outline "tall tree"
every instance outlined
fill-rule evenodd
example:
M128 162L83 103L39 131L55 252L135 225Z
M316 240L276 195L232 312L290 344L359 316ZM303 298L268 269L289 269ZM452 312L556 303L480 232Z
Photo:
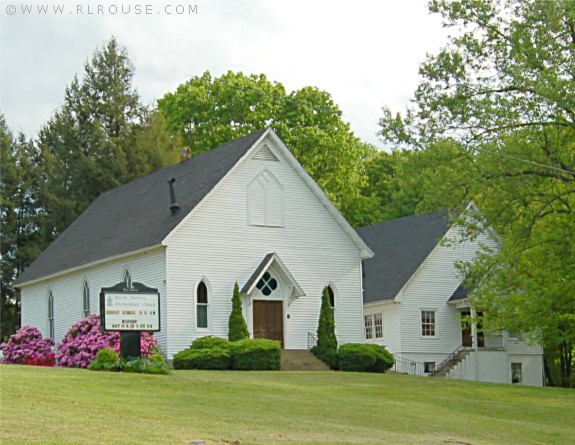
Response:
M40 249L38 221L41 210L38 206L38 197L39 181L37 164L39 156L37 151L31 141L26 140L23 133L14 138L5 121L4 116L0 114L0 156L1 164L0 187L0 225L2 229L0 235L1 273L2 273L0 306L1 318L1 339L5 340L18 329L20 325L19 294L11 285L16 276L36 257Z
M560 358L563 386L569 385L575 341L575 290L573 286L575 198L575 3L570 0L513 2L509 1L462 0L454 1L435 0L430 2L430 10L442 15L445 26L455 31L447 46L437 54L429 56L420 69L422 80L415 93L414 105L402 116L394 116L385 108L381 134L387 140L433 154L440 141L456 141L467 153L466 168L459 171L453 168L450 176L438 174L427 200L431 201L446 194L448 188L464 187L464 193L452 194L453 200L474 199L482 210L486 225L494 227L500 238L499 251L483 254L469 271L481 285L476 293L477 303L488 309L490 326L521 331L547 348L555 350ZM437 162L433 168L447 163Z
M149 173L177 160L178 140L168 137L162 117L150 112L142 105L139 97L132 85L134 68L128 57L127 50L113 38L86 62L82 79L75 78L66 89L64 103L39 133L39 146L43 155L43 169L46 179L42 195L47 214L45 225L47 241L51 240L66 227L101 193L135 178Z
M362 215L352 206L364 204L358 191L366 182L364 160L375 153L375 149L357 138L343 120L341 111L328 93L313 87L305 87L287 94L281 83L269 81L263 74L247 76L240 72L235 73L231 71L215 79L207 72L179 86L176 92L167 94L158 101L158 106L166 118L169 128L181 135L197 154L270 125L275 130L308 172L335 204L348 215L354 224L353 217Z

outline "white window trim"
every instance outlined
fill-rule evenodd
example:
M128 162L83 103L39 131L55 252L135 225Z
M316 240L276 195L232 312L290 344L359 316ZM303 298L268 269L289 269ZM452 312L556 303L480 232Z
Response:
M256 227L285 227L285 214L284 191L284 187L268 168L264 168L251 180L247 187L247 207L248 225ZM281 224L272 224L268 222L269 192L270 188L264 186L257 180L266 173L277 186L280 193L280 212ZM262 186L264 197L263 210L264 222L263 224L254 222L251 221L251 206L250 202L251 188L257 183Z
M374 319L373 314L364 314L364 337L366 341L374 342L375 338ZM368 318L371 322L371 331L372 335L370 339L367 336L367 329L366 322Z
M196 283L194 287L193 302L194 300L194 327L197 332L206 333L210 333L212 330L211 304L212 294L212 290L211 285L208 279L203 275ZM205 284L207 291L207 300L209 302L205 305L201 305L207 307L207 327L198 327L198 316L197 309L199 304L197 300L198 294L198 288L201 282Z
M338 312L339 301L339 297L337 289L333 282L329 282L325 285L324 289L326 287L331 289L333 293L334 306L332 308L332 312L334 321L335 329L336 336L337 336L338 330L338 324L339 326L338 320L339 310Z
M132 275L128 267L129 266L124 266L122 273L121 280L121 282L124 282L127 286L131 288L133 284L133 280ZM129 280L127 282L126 278L127 276Z
M82 281L82 314L83 318L84 318L88 317L91 313L91 303L90 298L91 298L89 285L86 276ZM85 291L87 288L87 299L85 297ZM87 311L86 310L86 306L85 304L87 300Z
M48 288L47 301L47 311L48 333L48 337L54 339L55 337L55 319L54 300L54 296L52 290Z
M438 335L439 329L438 316L438 312L437 308L420 308L418 316L419 316L419 332L420 338L425 339L436 339L440 336ZM423 331L422 312L434 312L434 335L423 335Z
M383 339L384 335L383 313L379 312L373 314L373 322L374 336L374 340L379 340ZM379 336L377 335L376 316L380 316L381 324L381 335Z

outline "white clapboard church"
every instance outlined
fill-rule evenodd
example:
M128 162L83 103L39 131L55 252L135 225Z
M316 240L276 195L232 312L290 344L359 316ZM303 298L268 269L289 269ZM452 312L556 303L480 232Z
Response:
M44 335L59 341L74 322L92 313L99 313L99 291L120 282L138 282L160 291L161 331L154 334L168 359L187 346L196 338L209 335L226 337L234 283L238 283L242 293L244 316L252 336L281 340L285 349L307 349L309 333L315 333L318 323L322 290L329 287L334 312L337 338L341 342L363 342L362 262L374 254L347 222L272 130L265 129L101 194L18 278L15 284L21 291L22 325L37 326Z
M366 341L384 345L396 356L396 370L410 374L443 376L451 378L499 383L518 383L536 386L543 385L543 349L538 345L529 343L518 333L485 331L476 321L481 313L472 304L463 277L457 267L457 263L473 260L483 245L496 246L491 231L487 230L470 239L465 229L451 220L446 209L423 215L413 215L360 228L358 233L376 254L364 264L364 321ZM460 218L478 211L471 202Z

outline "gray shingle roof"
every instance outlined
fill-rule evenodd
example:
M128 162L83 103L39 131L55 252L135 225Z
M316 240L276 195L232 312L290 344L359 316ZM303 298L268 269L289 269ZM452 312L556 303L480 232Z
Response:
M260 277L260 275L264 272L264 268L267 266L274 255L273 251L272 253L267 254L248 280L242 288L241 291L242 294L248 294L249 290Z
M212 189L247 152L264 133L264 129L199 155L186 162L163 169L101 194L15 281L16 285L37 279L103 259L159 244ZM180 208L173 216L170 210L170 195L168 182L171 178L175 178L176 199Z
M470 292L470 289L468 289L465 279L458 287L448 301L457 301L462 300L467 298Z
M451 224L447 210L442 210L423 215L413 215L361 228L356 231L375 254L373 258L364 262L364 303L393 299L419 267L447 232Z

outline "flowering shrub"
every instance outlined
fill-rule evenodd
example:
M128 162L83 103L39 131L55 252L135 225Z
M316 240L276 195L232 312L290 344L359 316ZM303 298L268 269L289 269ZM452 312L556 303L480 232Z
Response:
M23 363L25 365L37 366L52 367L55 365L55 355L52 351L43 357L37 358L29 357L25 357Z
M9 341L1 345L2 351L4 356L3 363L8 364L27 364L45 366L53 366L54 355L51 348L55 342L50 338L43 338L41 333L37 328L30 326L23 326L14 334L10 337ZM52 365L49 365L50 361L52 361Z
M108 348L120 353L120 336L119 332L101 332L99 315L94 314L77 322L70 327L59 345L56 355L56 362L58 366L87 368L92 361L96 359L97 352L103 348ZM157 341L148 333L142 333L141 340L141 351L144 356L149 356L155 352L157 348Z

